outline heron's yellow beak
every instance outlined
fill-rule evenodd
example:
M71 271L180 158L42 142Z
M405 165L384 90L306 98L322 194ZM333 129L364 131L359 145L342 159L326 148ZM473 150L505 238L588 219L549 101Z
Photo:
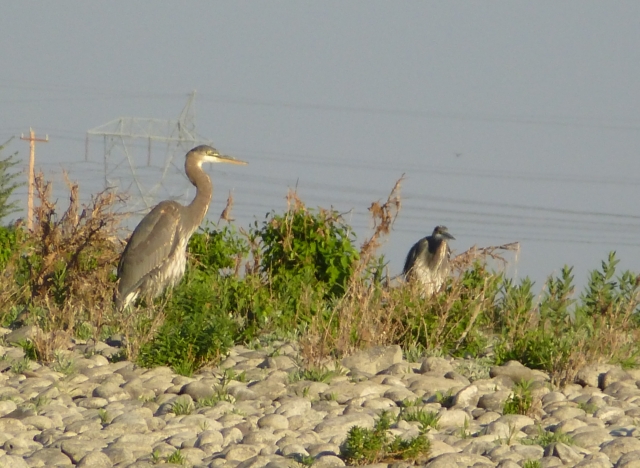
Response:
M222 155L218 153L212 154L210 152L209 156L211 156L215 161L213 162L224 163L229 163L239 165L247 165L248 163L244 161L236 159L230 156L226 155Z

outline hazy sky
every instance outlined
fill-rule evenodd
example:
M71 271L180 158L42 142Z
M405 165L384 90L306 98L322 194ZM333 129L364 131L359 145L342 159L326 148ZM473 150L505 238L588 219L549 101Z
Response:
M272 210L284 211L286 190L297 185L299 194L309 206L333 207L347 214L361 241L369 231L367 209L372 201L385 198L396 180L404 173L402 212L384 248L392 275L399 272L409 247L439 224L445 224L456 238L451 247L460 253L474 244L482 246L521 241L516 274L534 278L538 284L565 264L574 265L578 284L615 249L624 268L640 271L639 149L640 109L640 1L426 1L398 2L380 1L177 2L155 1L110 1L10 2L3 5L0 21L0 143L33 127L39 135L47 133L51 141L37 146L38 167L56 181L63 167L79 182L85 198L105 184L102 140L90 141L89 161L84 163L86 131L122 116L175 120L192 90L197 90L195 104L197 131L221 151L249 161L248 167L209 167L216 189L209 215L217 220L229 190L234 190L236 223L245 226ZM151 185L161 178L167 147L154 144L151 167L138 172L143 183ZM183 177L166 180L164 190L179 196L190 186ZM28 144L15 138L3 155L18 151L21 158L28 156ZM146 145L135 147L146 160Z

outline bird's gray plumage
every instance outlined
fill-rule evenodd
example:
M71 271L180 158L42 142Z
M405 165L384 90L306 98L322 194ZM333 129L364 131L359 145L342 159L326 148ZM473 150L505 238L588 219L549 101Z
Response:
M449 266L450 250L447 241L449 239L455 239L448 231L445 226L437 226L431 235L421 239L412 246L406 258L403 273L406 281L418 281L424 288L424 294L428 296L438 291L446 279L449 271Z
M220 154L211 146L201 145L188 152L185 159L185 171L192 184L196 186L196 197L187 207L174 201L164 201L155 206L142 220L134 230L121 257L117 271L118 285L114 299L118 310L127 307L140 295L149 298L157 297L166 287L175 286L183 276L186 263L186 249L188 241L205 216L211 199L213 188L210 178L201 168L203 162L222 162L240 164L246 163Z

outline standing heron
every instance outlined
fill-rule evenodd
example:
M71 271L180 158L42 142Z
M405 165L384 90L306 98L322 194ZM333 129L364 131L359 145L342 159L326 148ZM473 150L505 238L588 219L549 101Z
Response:
M121 257L117 272L119 282L114 299L117 309L121 310L133 303L138 296L154 298L161 294L166 287L177 285L184 274L186 265L186 250L189 239L205 217L212 197L213 187L210 177L201 169L204 162L217 163L248 164L243 161L219 154L215 148L205 145L194 147L186 154L185 171L189 180L196 188L196 196L187 207L175 201L166 200L159 203L142 219L133 232Z
M413 245L407 256L403 270L403 275L407 281L417 281L424 286L424 295L429 296L438 291L446 279L449 269L450 250L447 241L448 239L455 240L455 238L450 234L445 226L437 226L433 231L432 235L423 238Z

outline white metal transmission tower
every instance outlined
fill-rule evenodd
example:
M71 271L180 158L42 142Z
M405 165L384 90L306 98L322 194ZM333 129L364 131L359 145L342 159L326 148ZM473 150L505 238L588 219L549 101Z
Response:
M90 142L101 137L104 148L104 184L106 188L127 192L131 195L129 208L131 212L145 212L163 199L173 199L184 202L189 198L190 183L184 183L185 178L183 164L184 154L198 144L212 144L197 134L195 122L195 91L190 94L187 102L177 120L167 120L133 117L120 117L87 131L85 159L88 159Z

